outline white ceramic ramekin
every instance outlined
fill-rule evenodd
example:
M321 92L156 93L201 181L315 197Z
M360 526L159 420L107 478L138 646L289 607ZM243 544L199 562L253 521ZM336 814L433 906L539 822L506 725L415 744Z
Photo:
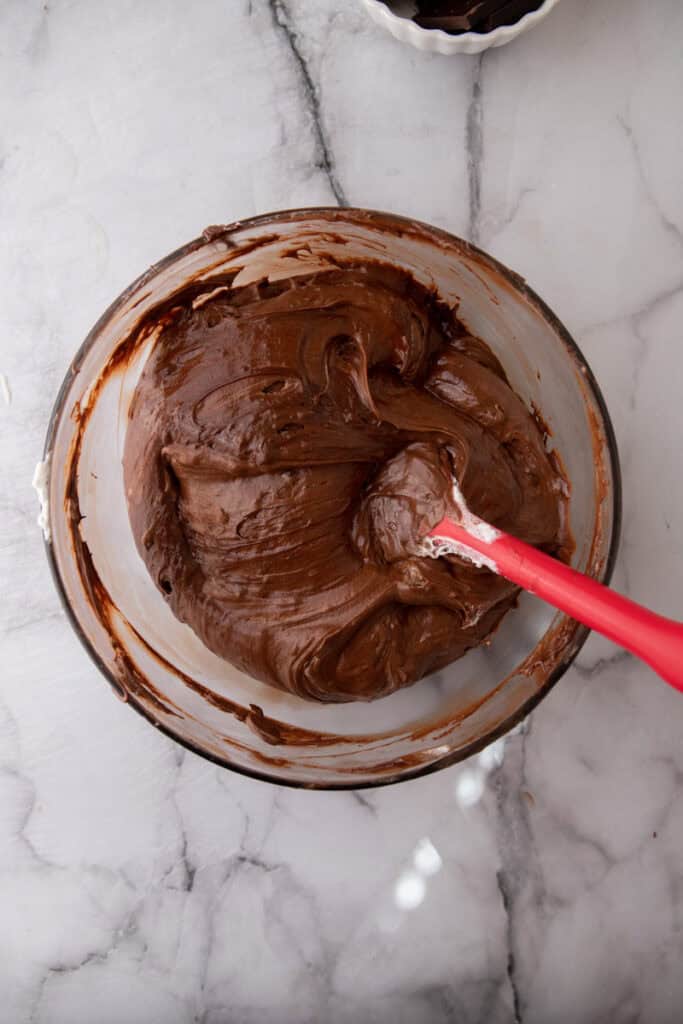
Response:
M477 54L487 49L504 45L538 23L555 7L559 0L547 0L535 11L529 12L513 25L502 26L488 33L469 32L458 35L453 35L439 29L425 29L416 24L409 16L395 13L381 0L361 0L368 13L376 23L384 27L398 40L408 43L419 50L447 55L460 54Z

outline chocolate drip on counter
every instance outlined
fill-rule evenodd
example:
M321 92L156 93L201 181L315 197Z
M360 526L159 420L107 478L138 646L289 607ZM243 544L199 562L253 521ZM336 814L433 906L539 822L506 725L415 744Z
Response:
M454 473L472 510L494 524L561 557L572 548L566 524L566 485L556 462L547 455L540 427L510 387L499 363L487 345L469 335L454 313L408 275L376 262L239 288L193 285L157 314L158 338L136 389L125 446L124 471L132 529L141 557L177 617L191 626L209 648L254 677L305 698L326 702L379 698L442 667L485 640L517 598L515 588L490 572L454 558L428 559L418 553L419 541L452 508L451 483Z
M413 19L419 25L425 28L441 29L452 34L459 34L471 31L485 34L501 26L514 24L524 15L539 8L544 0L459 0L418 0L416 5L418 10Z

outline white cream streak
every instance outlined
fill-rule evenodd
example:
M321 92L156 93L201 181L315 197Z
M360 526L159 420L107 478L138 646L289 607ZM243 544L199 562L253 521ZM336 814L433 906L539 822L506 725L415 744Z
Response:
M45 540L49 542L51 538L49 519L49 499L48 495L49 481L49 471L50 455L48 455L45 460L38 463L35 469L32 481L32 486L36 490L40 504L40 512L37 520L38 524L42 530Z
M436 558L449 554L462 558L481 568L485 567L498 574L498 566L494 560L463 544L446 537L431 536L423 539L418 547L418 553L422 556ZM458 511L457 522L470 534L488 544L492 543L501 536L500 532L494 527L482 520L470 511L458 483L454 479L453 486L453 499Z

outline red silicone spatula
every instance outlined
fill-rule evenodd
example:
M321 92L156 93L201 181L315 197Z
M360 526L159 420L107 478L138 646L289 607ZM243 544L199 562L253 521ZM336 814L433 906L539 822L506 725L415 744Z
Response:
M683 625L654 613L527 544L490 526L467 511L461 525L448 518L442 520L429 534L433 553L438 554L439 546L457 545L454 552L469 557L462 547L479 554L481 564L485 564L515 584L532 593L641 658L668 683L683 693Z

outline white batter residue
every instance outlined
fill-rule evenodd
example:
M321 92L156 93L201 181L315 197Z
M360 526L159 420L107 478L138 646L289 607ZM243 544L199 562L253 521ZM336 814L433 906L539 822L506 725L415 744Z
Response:
M485 567L498 574L498 566L494 560L463 544L446 537L432 536L422 539L417 552L422 556L437 558L447 554L463 558L480 568ZM463 494L456 480L453 480L453 498L458 511L457 522L470 534L487 544L491 544L501 536L500 531L471 512L467 505Z
M48 455L45 460L38 463L35 469L32 481L32 486L36 490L40 504L40 512L37 520L38 524L42 530L45 540L49 542L51 538L49 518L49 501L48 492L50 455Z

